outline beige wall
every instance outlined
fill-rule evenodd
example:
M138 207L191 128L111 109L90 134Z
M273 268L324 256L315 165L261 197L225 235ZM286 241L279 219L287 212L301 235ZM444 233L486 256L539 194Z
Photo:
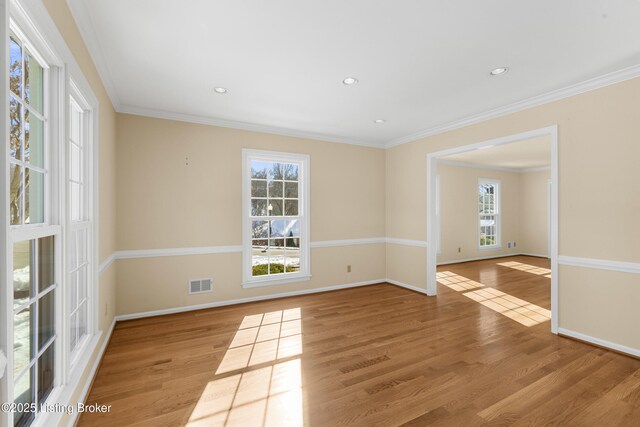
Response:
M441 253L437 258L438 263L454 262L460 260L515 254L521 252L519 247L509 249L506 242L513 241L519 244L520 210L521 197L520 192L520 173L437 164L437 171L440 182L440 201ZM478 186L478 180L484 179L500 180L500 248L490 249L479 247Z
M550 170L546 171L530 172L520 174L519 181L520 205L519 216L519 238L517 246L519 253L549 257L548 245L549 241L548 227L549 217L549 192Z
M640 78L628 81L441 134L425 138L389 149L386 154L386 225L387 237L426 240L426 157L428 153L558 124L559 138L559 255L640 263L640 222L637 217L640 210L640 145L637 141L640 129L637 113L640 109ZM594 295L588 287L581 287L575 276L559 275L559 291L562 297L558 306L560 327L570 327L577 332L595 331L594 337L637 348L637 326L640 322L640 310L626 311L624 316L617 316L605 321L589 308L601 304L613 307L640 285L636 274L631 281L617 282L618 273L603 271L598 284L604 291ZM415 272L403 272L408 277L419 277L425 269L425 258L415 257L423 262L406 266ZM394 266L388 266L389 277L393 279ZM408 284L424 287L424 283L417 282ZM413 251L425 251L420 248L407 248ZM388 254L389 259L394 259L394 255ZM605 209L593 209L600 205Z
M108 258L115 250L116 207L115 192L115 155L116 151L115 136L115 112L105 89L65 1L61 0L44 0L45 6L70 49L99 102L99 224L99 263ZM115 288L115 262L102 273L99 278L98 301L99 328L103 333L100 340L106 339L106 333L113 321L116 309ZM99 349L102 344L102 340L98 345L88 364L78 388L73 394L71 402L77 402L90 370L93 365ZM67 421L66 415L62 422L63 426Z
M117 114L117 162L118 250L242 245L242 221L242 148L247 148L310 154L311 241L320 241L385 237L384 150L173 121ZM118 314L126 314L306 289L316 288L385 278L385 244L311 249L311 281L249 289L241 288L241 257L240 253L125 260L119 261L117 275ZM188 296L187 280L211 276L214 280L214 291L208 295ZM352 264L352 273L346 273L347 264Z

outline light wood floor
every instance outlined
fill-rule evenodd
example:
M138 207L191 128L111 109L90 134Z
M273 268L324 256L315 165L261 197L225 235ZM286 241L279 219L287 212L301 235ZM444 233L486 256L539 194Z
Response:
M80 426L124 426L297 425L326 426L359 425L463 426L484 425L544 425L585 426L640 425L640 360L550 334L550 322L528 312L549 309L549 279L540 268L548 268L548 260L527 256L443 266L437 271L469 287L484 285L484 290L506 305L504 313L493 301L465 296L469 290L460 291L441 284L437 299L386 284L117 323L87 402L112 405L111 414L83 414ZM507 314L520 310L536 322L529 327ZM520 262L501 267L502 262Z

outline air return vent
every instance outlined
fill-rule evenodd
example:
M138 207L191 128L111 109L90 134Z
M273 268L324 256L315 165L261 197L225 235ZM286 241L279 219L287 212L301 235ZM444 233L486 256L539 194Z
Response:
M212 288L213 280L211 279L200 279L196 280L191 280L189 283L189 293L192 294L208 292L212 292Z

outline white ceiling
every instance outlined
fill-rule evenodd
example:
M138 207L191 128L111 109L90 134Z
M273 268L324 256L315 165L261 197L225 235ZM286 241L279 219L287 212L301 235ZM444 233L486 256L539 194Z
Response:
M430 1L416 0L333 0L311 1L289 0L187 0L69 0L72 10L117 110L122 111L347 142L380 145L404 141L434 128L640 64L640 0L539 0L535 1L485 0ZM505 65L511 70L503 76L489 77L489 70ZM355 86L343 86L342 79L349 76L360 79ZM225 86L230 92L221 96L210 91L215 86ZM372 123L378 117L388 121L382 125Z
M542 136L527 140L480 149L447 156L439 159L448 162L459 162L469 165L473 165L486 166L519 170L551 166L551 141L549 136Z

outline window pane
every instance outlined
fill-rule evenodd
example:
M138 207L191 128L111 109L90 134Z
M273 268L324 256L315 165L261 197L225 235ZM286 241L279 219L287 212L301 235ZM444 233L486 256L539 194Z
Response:
M27 404L35 403L33 381L35 377L34 374L35 367L33 367L27 372L16 382L14 390L14 403ZM18 412L14 414L14 426L24 426L29 425L34 416L33 412Z
M82 211L81 207L82 201L82 196L81 185L76 183L70 183L70 196L71 221L80 221L82 218Z
M10 221L11 225L18 225L22 223L23 185L22 167L11 163L10 168Z
M22 49L17 40L10 36L9 48L10 54L10 73L9 71L10 79L10 90L19 96L22 96L21 90L22 86Z
M254 197L267 197L267 181L255 181L255 180L251 182L251 196Z
M267 221L252 221L252 238L254 239L267 238L268 236L269 222Z
M284 165L285 173L285 179L288 180L297 181L298 179L298 165L294 164L286 164Z
M32 270L33 261L32 257L33 241L22 241L13 244L13 275L14 297L14 308L18 307L28 301L32 297L33 282L32 284L34 273Z
M13 158L21 160L22 158L22 148L21 111L22 107L20 103L12 97L10 97L10 154Z
M72 273L71 272L69 284L70 306L70 312L74 311L77 307L79 303L77 296L78 278L79 273L77 271Z
M37 256L38 274L38 289L40 292L44 290L55 283L54 266L55 266L54 251L54 237L51 236L38 239L38 252Z
M267 240L257 240L253 242L252 253L252 276L257 276L264 275L268 274L268 263L267 244Z
M32 309L33 305L30 305L29 307L21 311L14 316L14 374L16 375L22 371L30 362L33 354L32 331Z
M268 211L270 216L282 216L283 212L282 199L269 199Z
M279 274L284 272L284 248L279 247L273 248L275 247L270 247L267 251L269 258L269 274Z
M287 272L296 272L300 270L300 253L299 249L287 249L286 254L286 267Z
M25 113L25 137L24 160L38 167L44 167L44 124L41 120L27 110Z
M281 181L269 181L268 183L269 195L270 198L282 198L283 196L283 184L285 184Z
M270 237L285 237L285 229L287 224L287 220L272 220L274 221L270 221L270 227L269 229Z
M80 308L78 312L78 334L77 338L78 344L83 339L87 332L87 305L86 300Z
M38 402L43 403L53 389L54 379L55 362L54 358L55 356L54 345L50 345L44 353L40 356L37 367L38 373Z
M271 169L272 163L268 162L256 161L251 161L251 178L263 179L267 179L267 170Z
M286 198L297 198L298 196L298 183L296 182L285 182L285 190L284 194Z
M283 213L287 216L297 216L298 214L298 201L296 200L286 200L284 201L285 207L285 213Z
M299 248L300 246L300 239L298 238L287 238L285 243L287 248Z
M70 334L69 338L70 344L70 351L73 351L75 349L77 341L77 317L78 319L77 312L72 315L71 314L70 325Z
M271 180L283 180L284 178L284 169L283 164L279 163L272 163L270 168L267 171L267 177Z
M70 179L78 182L82 182L82 174L81 167L82 169L81 154L81 149L74 144L70 144Z
M69 249L68 253L69 267L72 270L78 267L77 256L77 231L70 233L70 237L68 241L69 243Z
M75 102L71 102L70 115L70 139L74 142L79 146L82 145L81 136L81 128L82 112L79 107Z
M45 344L53 337L55 328L54 319L54 291L50 291L38 301L38 348L40 352L43 349Z
M267 210L267 200L263 199L253 199L252 201L251 216L266 216L268 211Z
M43 113L43 97L44 93L43 82L43 69L40 65L27 51L25 55L25 96L26 100L30 106L40 113Z
M44 174L30 169L26 167L25 174L25 223L35 224L44 222Z
M87 278L87 266L81 268L78 272L78 304L82 304L82 301L86 298Z
M269 242L270 247L273 248L283 248L284 246L284 239L270 239Z
M82 265L84 263L88 262L87 251L88 244L87 239L87 231L83 229L77 231L77 245L78 261L78 265Z

